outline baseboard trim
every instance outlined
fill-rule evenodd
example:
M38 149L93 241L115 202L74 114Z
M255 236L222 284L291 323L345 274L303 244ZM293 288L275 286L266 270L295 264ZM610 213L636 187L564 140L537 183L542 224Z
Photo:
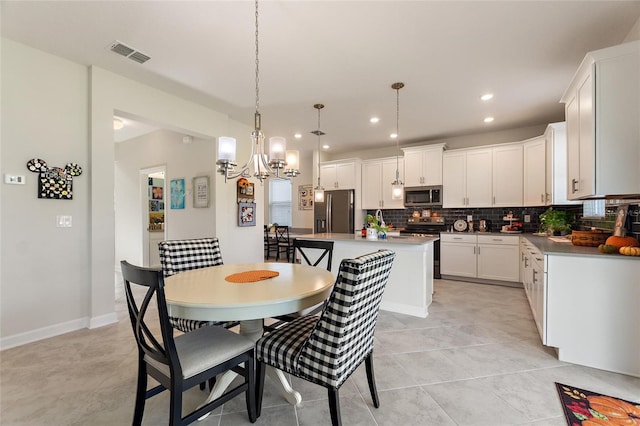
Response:
M491 280L475 278L455 276L442 274L442 279L454 281L460 281L472 283L484 284L504 286L509 287L520 288L524 288L521 282L502 281L496 280Z
M117 314L114 312L92 318L86 317L36 329L10 336L0 338L0 351L20 346L42 340L54 337L71 332L86 328L93 329L118 322Z
M409 315L422 318L426 318L428 315L428 307L419 307L396 303L391 303L383 301L380 306L381 310L387 311Z
M98 328L104 326L112 324L118 322L118 318L116 312L111 313L107 314L96 317L90 319L88 327L90 329Z
M88 327L89 323L89 317L84 317L78 319L41 328L10 336L4 337L0 339L0 350L8 349L49 338Z

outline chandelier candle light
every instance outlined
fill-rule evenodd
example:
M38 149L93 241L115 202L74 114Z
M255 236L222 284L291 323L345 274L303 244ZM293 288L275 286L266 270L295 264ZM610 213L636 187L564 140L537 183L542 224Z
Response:
M394 182L392 182L392 200L398 200L402 199L403 193L403 183L400 179L399 168L399 104L399 90L404 87L404 83L400 82L396 82L390 87L396 91L396 130L395 135L397 152L396 155L396 178Z
M322 104L314 104L314 108L318 110L318 125L317 130L310 132L313 134L317 135L318 142L317 151L317 165L318 169L317 184L316 188L314 188L314 196L315 202L324 202L324 189L321 185L321 180L320 173L321 175L320 158L320 142L321 136L326 134L320 130L320 110L325 106Z
M236 138L222 136L218 138L218 159L216 163L220 174L224 175L225 181L239 177L247 178L254 176L262 182L274 173L276 177L280 177L280 169L284 169L284 176L292 178L301 173L298 169L299 159L299 152L294 150L286 151L286 139L282 137L269 137L269 155L266 155L265 138L261 128L261 117L259 109L259 26L258 1L255 0L255 102L254 129L251 134L252 146L250 157L240 169L236 171Z

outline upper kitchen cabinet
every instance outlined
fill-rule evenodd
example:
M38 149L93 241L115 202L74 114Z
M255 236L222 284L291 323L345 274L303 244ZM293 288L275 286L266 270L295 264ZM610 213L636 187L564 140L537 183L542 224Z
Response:
M406 187L423 186L442 185L443 181L442 171L443 167L442 163L445 144L434 144L425 146L401 148L404 153L405 183Z
M463 149L443 152L443 208L472 207L491 207L492 203L492 151L489 147L484 149ZM404 164L407 171L409 166Z
M544 136L540 136L523 142L523 161L524 165L523 174L523 206L544 206L546 203L546 158L545 154L546 150Z
M567 197L571 200L605 196L624 196L640 194L640 128L640 40L588 53L576 73L570 85L561 100L565 105L567 133Z
M398 162L396 157L364 161L362 164L362 209L404 209L403 199L393 200L391 196L392 183L396 178L396 170L399 170L400 179L403 180L403 162L401 157Z
M359 189L359 185L361 170L361 163L359 159L349 159L347 160L342 160L330 161L321 163L320 168L321 173L320 178L320 183L326 190L341 189Z
M545 205L576 204L582 203L579 201L569 201L567 198L567 147L566 122L550 123L544 132L546 161L545 162L546 172L545 185L546 183L545 198ZM525 156L525 165L526 163L526 154Z
M492 206L500 207L519 206L523 204L523 146L520 142L515 144L507 144L492 148ZM542 173L542 179L544 179L544 170Z

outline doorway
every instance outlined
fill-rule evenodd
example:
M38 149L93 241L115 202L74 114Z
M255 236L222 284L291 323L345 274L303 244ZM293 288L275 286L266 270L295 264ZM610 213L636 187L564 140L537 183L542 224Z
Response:
M142 231L142 242L143 264L147 267L160 267L160 260L158 248L158 243L166 239L166 223L167 215L165 214L166 186L166 165L156 167L143 169L140 172L140 188Z

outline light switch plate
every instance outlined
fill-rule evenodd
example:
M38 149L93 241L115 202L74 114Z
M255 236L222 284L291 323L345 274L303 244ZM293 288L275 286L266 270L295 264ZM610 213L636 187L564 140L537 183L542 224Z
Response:
M473 220L473 216L471 215L467 215L467 221L471 221Z
M530 223L531 221L531 216L529 215L524 215L524 222L526 223Z
M59 215L57 216L56 217L56 227L62 227L60 228L68 227L72 227L72 216L70 215Z
M25 184L25 176L23 175L15 175L5 174L4 177L4 182L7 184Z

